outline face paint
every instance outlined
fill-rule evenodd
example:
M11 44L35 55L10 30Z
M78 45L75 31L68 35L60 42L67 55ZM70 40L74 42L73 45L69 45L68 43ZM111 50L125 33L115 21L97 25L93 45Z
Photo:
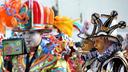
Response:
M23 35L23 37L25 41L27 47L29 47L29 48L38 46L41 41L41 35L37 32L34 31L30 32L25 32Z

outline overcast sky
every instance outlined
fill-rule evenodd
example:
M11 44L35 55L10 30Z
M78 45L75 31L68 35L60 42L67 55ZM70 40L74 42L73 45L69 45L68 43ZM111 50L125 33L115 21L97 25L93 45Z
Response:
M128 0L59 0L59 7L61 11L61 14L67 16L68 16L75 19L76 18L80 17L80 13L82 13L83 17L83 23L85 19L86 20L90 20L91 14L96 12L100 14L111 14L109 13L113 10L116 10L118 13L118 17L116 22L120 22L118 21L123 20L127 22L128 24ZM126 29L125 27L125 30L123 30L119 29L117 33L118 33L125 37L125 34L128 33L128 28ZM76 37L77 30L74 34L73 38L76 42L77 41L80 39Z

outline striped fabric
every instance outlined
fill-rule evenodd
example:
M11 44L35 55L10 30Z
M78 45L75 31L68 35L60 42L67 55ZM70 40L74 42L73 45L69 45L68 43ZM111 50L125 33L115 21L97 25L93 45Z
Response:
M83 58L85 61L89 60L93 58L97 58L98 60L102 62L109 58L112 54L116 52L121 50L121 49L118 45L118 43L114 43L110 46L108 47L110 48L106 48L106 50L101 54L100 55L98 51L92 51L87 54L83 56Z

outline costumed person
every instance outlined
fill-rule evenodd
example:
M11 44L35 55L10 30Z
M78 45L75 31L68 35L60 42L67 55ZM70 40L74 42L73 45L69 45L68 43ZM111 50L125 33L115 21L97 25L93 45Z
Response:
M94 71L94 72L99 70L98 66L99 68L100 66L100 62L101 64L103 63L108 59L114 55L112 54L116 54L115 53L122 50L120 40L119 42L118 38L115 37L110 34L117 28L123 28L127 25L126 24L124 21L120 21L117 25L110 26L110 23L111 25L113 19L118 15L116 11L112 11L111 14L112 15L107 15L107 17L108 19L103 23L101 19L99 18L100 16L96 13L92 14L92 22L94 25L93 31L92 34L85 39L86 40L90 39L90 45L88 45L89 43L85 46L84 45L85 49L85 50L93 49L91 50L90 51L90 52L84 55L86 56L82 57L85 61L86 62L88 60L94 59L95 57L95 61L92 62L87 68L88 68L87 71ZM92 45L94 45L93 48L86 49L86 47L92 47ZM95 44L92 44L93 42Z
M71 37L73 31L73 25L71 19L67 17L64 17L64 16L57 16L55 17L55 23L54 26L58 29L59 34L55 36L58 38L58 40L60 40L60 42L61 44L60 44L60 47L56 48L55 53L57 53L59 55L64 58L65 54L69 54L70 53L70 49L68 44L70 40L70 38L69 37ZM65 59L64 60L65 60Z
M64 59L66 58L64 58L66 54L69 54L70 52L70 42L72 42L71 38L70 38L72 34L73 30L73 26L72 21L70 18L62 16L56 16L55 19L55 21L53 25L54 27L52 30L51 34L47 35L46 34L46 38L48 35L48 38L46 39L51 40L51 42L57 44L57 46L50 52L55 55L56 55L57 59L57 64L56 64L50 69L51 68L47 68L45 69L50 71L51 69L51 72L58 72L56 71L65 72L71 72L69 65L70 64L66 62L68 61ZM44 48L46 51L45 53L49 53L48 52L46 49L48 48ZM48 42L45 38L44 42L47 42ZM73 46L73 45L71 46L72 48ZM63 26L63 30L62 28Z
M56 62L56 57L50 54L44 54L42 49L41 44L42 40L41 33L45 32L49 32L52 30L48 28L45 28L45 24L44 26L42 22L43 14L42 16L43 12L42 11L43 7L36 1L31 2L32 3L35 5L33 5L34 9L34 14L33 14L34 16L32 17L32 11L30 7L30 10L29 10L25 9L27 8L29 9L29 5L28 4L30 3L28 0L26 3L25 1L25 6L21 7L20 11L21 15L24 14L25 16L25 20L24 18L20 18L20 15L17 16L18 21L23 25L17 26L19 27L12 30L14 31L21 32L23 33L22 38L24 38L25 41L27 54L22 54L17 56L13 56L13 58L8 57L10 56L5 57L4 62L5 60L5 68L10 72L31 72L36 71L40 72L46 67L50 65L54 65ZM39 14L41 15L38 15ZM35 22L32 22L33 21Z
M43 42L41 43L43 50L43 52L46 54L50 54L48 53L56 55L58 60L57 59L57 64L51 68L45 68L44 71L49 70L50 72L50 70L54 72L62 70L60 71L65 72L67 71L70 72L69 64L65 61L69 60L67 59L72 56L72 52L75 52L75 49L73 47L74 45L72 39L70 37L72 36L73 28L73 23L74 21L67 17L61 16L56 16L55 19L55 21L53 25L55 27L51 30L53 31L48 34L48 33L45 34L44 32L42 35L43 39L42 37ZM52 43L54 47L54 45L58 45L54 48L47 48L47 44L48 46L52 46ZM63 30L62 28L63 26Z
M34 71L41 72L49 72L47 71L55 72L59 71L64 72L70 72L69 67L67 63L64 59L63 60L59 54L58 56L51 53L55 46L55 49L57 45L55 44L58 44L54 42L54 36L51 36L47 35L48 34L51 34L48 32L51 32L51 28L48 28L51 26L47 25L51 20L54 21L54 16L47 17L48 21L47 19L46 24L44 24L43 26L42 21L40 18L40 16L42 16L42 10L41 8L42 8L38 3L37 1L33 1L34 13L32 18L31 12L32 14L31 9L27 11L26 8L24 11L24 7L25 8L28 6L29 2L28 1L24 3L27 5L27 6L23 6L21 9L21 15L22 13L28 16L24 16L30 18L25 18L25 22L22 22L22 18L20 18L20 14L17 18L22 25L19 25L20 28L17 28L12 31L22 32L23 33L22 37L25 41L27 54L23 54L16 56L15 56L12 58L11 58L7 56L6 60L4 60L6 65L5 67L8 71L17 72L36 72ZM49 39L47 40L46 41L43 37L42 39L42 34L46 34L46 35L46 36L50 36L45 38ZM59 46L62 46L62 44L59 44ZM41 14L41 15L36 15L38 14ZM49 15L53 15L53 12L52 14ZM35 7L38 6L37 8ZM34 22L31 21L33 20ZM47 16L49 16L48 14ZM27 19L27 23L26 21Z

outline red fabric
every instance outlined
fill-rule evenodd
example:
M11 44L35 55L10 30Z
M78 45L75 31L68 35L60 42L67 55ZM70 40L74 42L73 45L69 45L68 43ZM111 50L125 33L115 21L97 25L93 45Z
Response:
M71 72L77 72L76 69L75 64L72 60L68 59L68 61L67 61L69 65Z
M39 4L38 4L35 0L33 4L33 8L34 20L35 25L36 24L40 24L41 20L41 13Z
M33 20L34 24L41 24L41 19L42 21L41 17L43 13L42 14L41 8L43 8L43 6L39 5L40 4L36 1L33 1ZM25 3L28 7L29 6L29 2L28 1Z

